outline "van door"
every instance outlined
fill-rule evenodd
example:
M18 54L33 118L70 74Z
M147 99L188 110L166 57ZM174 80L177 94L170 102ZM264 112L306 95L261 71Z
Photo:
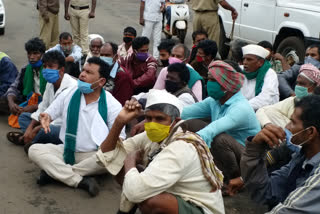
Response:
M276 6L276 0L243 0L242 2L240 15L241 19L240 36L243 39L247 40L247 41L256 43L261 41L266 40L273 43L274 26Z

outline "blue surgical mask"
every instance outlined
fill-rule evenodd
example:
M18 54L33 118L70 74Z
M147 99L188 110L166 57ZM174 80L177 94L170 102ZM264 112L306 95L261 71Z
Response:
M29 61L29 63L32 67L33 68L37 68L41 67L43 63L41 59L37 61L38 62L32 63Z
M288 148L292 151L296 153L299 153L301 149L303 144L307 143L309 140L309 139L304 141L298 145L292 143L291 141L294 136L296 136L306 130L310 128L310 127L307 128L302 130L294 134L292 134L289 130L285 128L286 140L286 144Z
M79 89L81 93L88 94L93 92L95 90L91 88L92 84L85 82L82 81L78 79L78 89Z
M110 66L113 64L113 58L112 57L100 56L100 60L101 59L105 62Z
M308 88L297 85L295 87L295 91L294 89L296 96L296 97L301 98L306 96L309 95L308 90Z
M221 90L221 86L218 82L208 81L207 84L207 91L209 96L218 101L219 100L225 95L225 92Z
M59 74L59 70L53 69L49 69L47 68L42 70L42 74L45 80L50 83L54 83L60 78Z

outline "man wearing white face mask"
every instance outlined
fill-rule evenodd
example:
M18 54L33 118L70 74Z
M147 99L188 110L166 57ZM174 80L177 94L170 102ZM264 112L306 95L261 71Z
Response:
M320 125L319 121L320 115L320 96L316 95L310 95L303 98L295 104L295 110L291 117L291 121L286 125L286 130L274 125L267 126L255 136L247 138L246 148L241 160L241 175L253 198L258 202L266 204L273 209L268 213L277 214L288 213L293 214L302 213L315 214L319 213L319 194L320 184L319 180L320 174L320 139L319 135ZM273 148L279 146L280 142L285 142L296 151L289 163L268 176L266 166L264 161L265 153L269 147Z
M87 176L98 174L106 173L106 169L97 164L95 160L95 153L100 145L107 136L113 124L116 117L121 110L121 105L110 93L105 91L103 87L109 77L110 67L104 61L97 57L91 57L84 66L78 81L78 86L70 91L63 92L49 107L45 112L40 114L40 121L45 133L50 132L50 122L58 117L62 117L62 123L60 133L60 140L64 143L59 145L47 144L38 144L32 145L29 149L29 158L43 170L38 181L39 186L49 183L53 179L60 181L69 186L81 188L87 191L92 196L96 196L99 191L98 186L95 180ZM121 134L122 140L126 137L124 129L122 129ZM93 161L89 166L85 164L91 159Z

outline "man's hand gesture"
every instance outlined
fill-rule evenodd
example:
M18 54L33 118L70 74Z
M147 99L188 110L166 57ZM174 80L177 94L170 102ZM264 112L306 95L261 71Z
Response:
M252 141L255 143L260 144L264 143L268 144L270 148L275 148L279 146L280 146L281 141L284 141L286 137L284 130L280 127L272 124L268 124L254 137Z
M43 129L44 129L44 131L46 134L50 132L51 132L50 127L51 118L49 114L45 113L40 113L39 120Z
M141 106L137 101L133 99L134 100L126 101L126 102L123 108L117 117L117 121L124 125L131 121L133 119L137 117L141 112Z

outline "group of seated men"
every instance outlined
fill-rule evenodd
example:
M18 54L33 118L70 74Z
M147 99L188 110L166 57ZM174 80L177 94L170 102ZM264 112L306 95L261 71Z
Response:
M137 208L143 213L190 213L225 213L222 195L234 195L245 186L254 200L268 205L271 213L318 213L318 196L320 169L320 95L320 46L312 45L307 48L304 62L291 65L265 42L255 45L241 43L232 48L232 60L221 60L216 42L208 40L205 32L198 31L193 33L193 46L191 51L184 44L176 44L171 40L163 40L158 48L160 56L159 61L149 54L149 38L138 37L134 28L126 27L123 34L124 43L119 46L112 42L105 42L100 35L93 35L90 39L90 52L85 63L81 64L81 48L73 44L70 33L61 33L59 44L48 50L39 38L30 39L25 45L29 63L19 73L10 58L4 53L0 53L1 97L1 112L9 109L10 115L8 121L10 125L21 128L21 132L8 132L7 137L10 142L23 146L30 160L41 169L37 183L42 186L58 181L71 187L83 189L93 197L99 194L99 186L93 176L106 173L112 174L123 188L118 213L135 213ZM282 71L274 72L275 65ZM81 67L81 73L76 72Z

